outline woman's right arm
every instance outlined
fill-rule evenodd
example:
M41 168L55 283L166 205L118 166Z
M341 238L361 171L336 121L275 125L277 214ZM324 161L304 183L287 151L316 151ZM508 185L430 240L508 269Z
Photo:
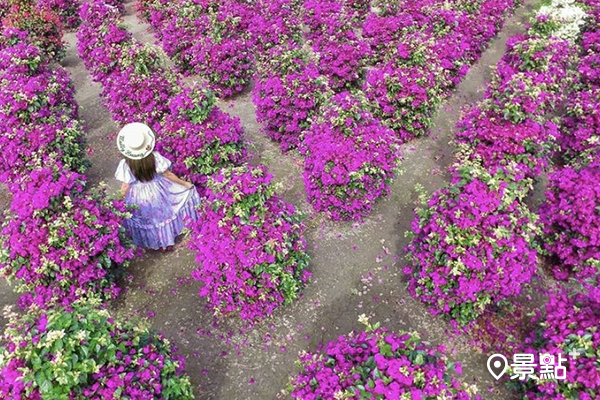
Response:
M173 173L170 171L166 171L161 175L175 183L179 184L187 188L189 188L193 187L193 184L189 182L183 180L178 177Z

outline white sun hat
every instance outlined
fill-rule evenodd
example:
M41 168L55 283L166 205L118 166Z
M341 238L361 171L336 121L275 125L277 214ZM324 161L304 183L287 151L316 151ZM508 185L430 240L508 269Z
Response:
M155 144L155 136L150 127L142 123L129 123L122 128L119 133L117 139L117 145L121 153L126 157L132 159L142 159L149 155L153 151Z

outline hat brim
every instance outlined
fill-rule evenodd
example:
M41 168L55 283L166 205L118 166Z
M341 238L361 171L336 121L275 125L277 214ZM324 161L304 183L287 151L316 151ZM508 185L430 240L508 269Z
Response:
M125 145L123 131L119 132L117 139L117 146L120 152L126 157L132 159L142 159L149 155L149 154L153 152L155 145L155 136L151 129L149 128L143 132L145 137L144 142L144 147L140 149L133 149Z

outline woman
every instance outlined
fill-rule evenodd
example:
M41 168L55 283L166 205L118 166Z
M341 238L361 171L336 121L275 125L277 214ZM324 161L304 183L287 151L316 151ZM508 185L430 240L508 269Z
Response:
M172 251L176 237L181 233L184 226L184 220L188 217L197 219L196 207L200 204L200 198L193 184L180 179L169 170L171 162L154 150L155 140L154 132L146 125L141 123L131 123L124 126L119 133L117 139L117 145L120 151L126 158L120 162L114 177L122 182L121 191L125 199L126 204L137 206L132 212L132 217L126 220L125 224L136 245L162 251Z

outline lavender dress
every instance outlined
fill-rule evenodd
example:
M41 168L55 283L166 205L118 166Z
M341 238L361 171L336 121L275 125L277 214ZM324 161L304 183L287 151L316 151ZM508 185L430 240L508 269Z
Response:
M125 221L125 225L135 244L140 246L157 250L174 244L175 239L182 231L186 217L197 219L196 207L200 204L200 198L194 186L189 189L160 175L169 169L171 165L170 161L155 151L156 174L152 181L146 182L137 181L125 160L121 160L115 175L116 179L130 185L125 201L129 205L136 205L138 209L132 210L132 217Z

